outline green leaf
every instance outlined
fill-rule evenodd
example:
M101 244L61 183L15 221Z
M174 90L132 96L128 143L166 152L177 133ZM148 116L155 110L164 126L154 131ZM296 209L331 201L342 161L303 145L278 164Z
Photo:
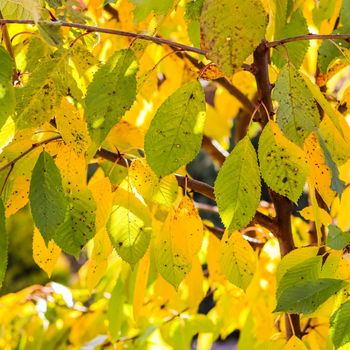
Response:
M206 109L204 93L199 81L193 81L186 84L177 90L161 105L153 119L145 137L145 151L147 161L155 173L159 176L165 176L175 171L195 158L200 150L205 119L205 109Z
M63 40L61 33L61 27L60 23L48 23L43 21L39 21L37 24L38 30L40 34L43 38L49 45L54 46L58 48L62 46Z
M334 13L337 1L338 0L320 0L314 5L316 5L313 9L312 13L313 17L313 21L315 25L319 28L320 28L322 21L330 19Z
M343 26L346 32L349 32L350 26L350 2L346 1L342 1L342 4L340 12L340 19Z
M350 301L347 301L340 306L339 309L334 312L330 319L330 335L333 343L336 349L337 349L346 344L350 342Z
M220 216L222 221L227 229L232 232L249 224L255 213L259 203L261 190L260 175L256 153L248 136L247 136L236 145L231 153L226 159L216 179L214 189Z
M322 256L316 256L308 259L286 270L286 271L278 283L277 294L278 299L283 291L293 286L297 283L303 281L317 280L319 276L321 270L322 264Z
M187 28L189 37L195 47L199 47L200 45L200 17L204 1L205 0L191 0L186 3L185 14L185 19L187 23Z
M134 19L136 23L138 23L144 20L152 11L157 15L165 15L169 12L173 5L174 1L172 0L161 0L163 1L155 0L131 0L131 2L135 5L134 10Z
M273 98L278 101L279 105L277 112L277 122L279 126L288 138L302 147L307 136L313 131L315 131L320 122L320 118L317 106L311 93L305 83L303 79L295 68L291 64L287 64L279 73L273 93Z
M345 184L339 177L339 171L337 166L333 160L332 157L322 136L319 132L318 135L319 143L324 154L326 163L330 169L332 174L331 181L331 189L338 193L339 197L342 194L345 188Z
M285 289L278 298L276 308L273 312L284 312L309 314L313 312L328 299L342 288L346 286L347 282L343 280L333 279L324 279L299 282L293 286Z
M30 190L29 197L33 219L35 224L38 228L45 241L46 245L53 237L58 227L64 220L67 207L67 201L64 194L60 172L51 156L47 152L43 151L40 155L34 167L30 185Z
M97 149L107 136L112 127L119 122L123 115L130 109L134 102L136 97L136 75L138 67L136 58L132 50L128 49L123 49L115 53L95 74L93 80L88 88L85 100L85 111L90 133Z
M229 238L227 229L220 243L220 255L219 262L220 268L229 281L238 287L246 290L252 279L257 267L256 257L253 249L247 241L243 238L241 233L237 231L233 232Z
M117 197L116 202L112 209L111 215L107 224L107 229L113 245L120 257L132 266L134 266L145 254L150 242L152 229L151 217L147 207L129 192L126 193L122 192Z
M15 93L14 88L12 84L13 64L12 58L8 55L4 47L0 46L0 68L1 66L0 73L0 129L4 125L8 117L14 113L15 107Z
M328 228L328 233L326 241L327 246L333 249L340 250L344 249L349 243L350 241L350 233L348 232L344 232L341 230L335 225L329 225Z
M325 74L336 59L345 59L345 61L349 61L344 55L341 49L350 49L350 44L345 40L333 39L331 40L324 40L318 50L318 58L317 62L321 72ZM349 33L349 29L343 27L335 30L330 34L345 34Z
M5 222L5 211L2 199L0 199L0 287L1 287L4 280L8 262L8 236L6 231Z
M57 229L53 238L56 243L67 253L75 256L79 255L80 251L89 240L95 236L95 219L96 205L88 188L80 188L82 189L77 189L71 192L71 196L70 200L64 221Z
M205 0L202 11L201 20L201 33L205 48L208 49L208 58L214 61L225 74L230 76L241 67L244 61L254 50L259 44L264 37L267 23L267 15L265 12L260 0Z
M288 62L292 64L297 68L301 66L309 46L309 42L305 40L306 41L299 41L292 43L288 43L280 46L273 50L272 58L273 62L277 67L281 68ZM275 40L280 39L302 35L308 32L308 28L306 20L303 15L301 10L297 10L293 15L290 20L275 38Z
M293 202L297 202L302 193L307 175L307 169L303 151L296 145L287 139L282 133L275 122L269 121L265 127L260 137L258 154L259 154L260 167L262 176L268 186L276 192L291 199Z

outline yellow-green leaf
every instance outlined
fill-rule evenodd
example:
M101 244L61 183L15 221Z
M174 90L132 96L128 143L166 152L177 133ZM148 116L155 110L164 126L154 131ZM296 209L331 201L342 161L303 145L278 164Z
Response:
M203 232L203 226L200 218L190 198L184 197L179 206L176 210L171 210L166 219L160 231L156 233L153 249L157 268L161 275L171 284L176 288L191 270L192 257L198 252L202 244Z
M220 266L223 273L231 283L244 290L246 290L252 279L257 267L257 262L256 257L252 248L247 241L243 238L241 233L237 231L233 232L229 238L227 229L226 230L221 240L220 256L219 261Z
M205 113L206 107L203 89L198 81L193 81L186 84L180 88L173 94L161 105L153 119L145 137L145 147L146 159L155 173L159 176L163 176L168 175L175 171L195 158L200 150L205 119Z
M259 144L259 159L262 176L266 183L271 189L280 194L287 197L296 203L302 193L307 176L307 168L303 151L296 145L287 139L282 133L275 122L270 121L265 127L260 137Z
M202 11L200 22L201 32L204 43L204 47L208 49L208 58L214 61L225 74L230 76L239 69L244 61L253 51L259 44L264 37L267 23L267 15L265 12L260 0L248 0L244 1L238 0L205 0Z
M279 104L277 111L277 122L279 126L288 138L297 144L302 147L307 136L313 131L315 131L320 121L318 109L313 97L303 79L295 68L290 64L286 64L279 74L273 92L273 98L276 99Z
M259 204L261 187L260 182L260 173L256 153L252 145L248 136L238 143L225 161L221 169L215 182L215 195L221 219L227 229L232 232L249 224L254 215Z
M107 229L113 245L120 257L131 265L134 266L145 254L149 245L152 229L151 218L148 208L130 192L123 190L119 188L115 195L114 205L107 225Z

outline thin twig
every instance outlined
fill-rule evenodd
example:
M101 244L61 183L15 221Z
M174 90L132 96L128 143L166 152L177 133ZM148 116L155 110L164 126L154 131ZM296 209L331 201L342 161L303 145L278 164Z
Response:
M271 48L273 48L277 46L292 42L310 40L323 40L327 39L340 40L345 40L350 39L350 34L314 34L308 33L308 34L292 37L281 39L274 41L266 42L266 47Z
M7 167L11 166L11 167L19 160L35 149L41 146L49 143L54 141L62 139L63 138L59 135L47 139L39 142L37 142L32 144L32 146L23 152L18 156L9 162L4 165L0 167L0 172L7 168Z
M66 27L82 29L88 32L94 32L103 33L122 36L135 38L139 39L153 42L159 44L163 44L190 52L193 52L201 55L205 55L208 53L204 50L179 43L170 40L144 34L125 31L111 29L77 23L73 23L64 21L45 21L40 22L47 25L59 25L63 27ZM0 19L0 24L30 24L34 25L36 21L32 20L6 19Z

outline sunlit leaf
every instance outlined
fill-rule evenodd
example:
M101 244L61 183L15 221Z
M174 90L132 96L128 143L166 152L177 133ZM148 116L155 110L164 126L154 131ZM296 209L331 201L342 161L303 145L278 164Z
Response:
M246 290L252 279L257 267L256 257L252 248L247 241L244 240L241 233L237 232L232 233L230 237L228 237L228 231L226 231L221 241L221 248L219 261L221 270L230 282L240 288Z
M277 101L279 105L277 112L277 122L279 126L288 138L297 144L302 147L307 136L313 131L315 131L320 121L318 109L313 97L299 73L291 64L286 64L279 74L273 92L273 96Z
M145 137L145 149L147 161L158 176L163 176L168 175L195 158L200 149L205 119L205 102L203 90L198 80L188 83L180 88L163 103L154 117Z
M267 21L267 16L259 0L248 0L243 2L238 0L205 0L203 5L201 17L201 34L204 42L204 46L208 49L208 57L215 62L224 73L229 76L239 69L244 61L253 51L263 38L265 33Z
M307 175L307 171L304 154L302 150L284 136L278 127L272 120L265 127L260 137L259 144L259 157L261 173L263 178L269 187L278 193L287 197L296 203L302 193Z
M220 216L225 226L230 232L248 225L255 213L260 200L260 173L256 153L248 137L246 137L238 143L225 161L219 173L215 183L215 194L217 201Z
M117 51L95 74L92 82L88 88L85 100L85 112L90 134L92 139L96 144L95 148L97 149L107 136L111 129L131 107L134 102L136 95L136 76L138 65L133 50L127 49L125 50Z
M33 253L33 258L37 265L46 272L49 278L51 277L54 268L61 253L61 250L55 243L52 239L46 243L38 228L34 227L33 241L32 245Z

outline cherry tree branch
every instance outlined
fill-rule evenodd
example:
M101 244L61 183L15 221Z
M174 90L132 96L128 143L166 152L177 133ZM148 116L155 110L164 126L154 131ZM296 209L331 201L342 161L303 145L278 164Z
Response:
M154 36L144 34L112 29L105 28L77 23L73 23L64 21L45 21L47 20L39 22L49 25L58 25L62 27L66 27L82 29L88 32L94 32L103 33L128 37L149 41L159 44L163 44L179 49L190 52L193 52L201 55L205 55L208 53L206 51L201 49L186 45L166 39ZM34 20L5 19L0 19L0 24L30 24L34 25L36 24Z
M323 40L327 39L336 40L345 40L350 39L350 34L314 34L308 33L308 34L292 37L281 39L275 41L271 41L266 43L266 47L271 48L273 48L277 46L292 42L310 40Z

